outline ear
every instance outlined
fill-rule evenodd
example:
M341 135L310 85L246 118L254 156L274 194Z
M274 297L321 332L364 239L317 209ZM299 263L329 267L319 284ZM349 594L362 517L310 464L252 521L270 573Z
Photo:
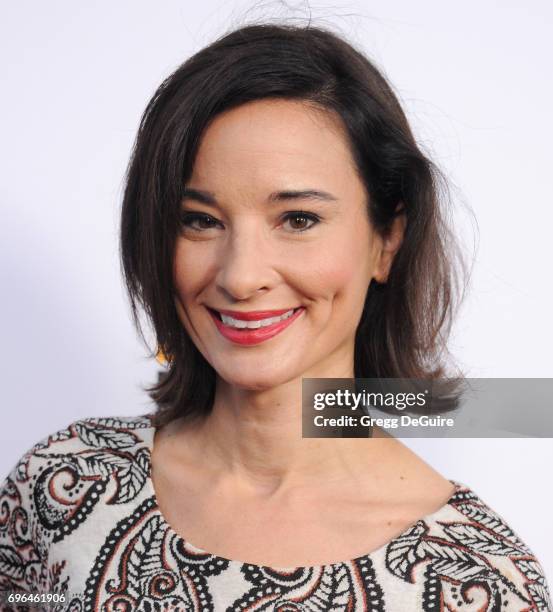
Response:
M392 264L394 258L402 243L405 231L407 220L403 204L399 203L396 208L395 212L395 216L391 224L385 234L380 236L380 247L376 259L373 277L378 283L386 283Z

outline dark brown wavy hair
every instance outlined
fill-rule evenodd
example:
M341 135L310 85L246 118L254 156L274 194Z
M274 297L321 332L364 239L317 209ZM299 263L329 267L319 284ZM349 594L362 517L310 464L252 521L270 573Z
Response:
M200 139L208 124L220 113L256 99L277 98L304 101L341 116L354 159L369 196L368 213L375 228L385 235L402 202L407 222L403 241L396 255L386 283L370 282L356 335L354 361L356 378L409 378L433 380L446 378L446 343L455 310L462 299L460 278L466 270L460 248L446 222L445 204L449 204L447 183L438 168L418 147L403 110L384 76L367 57L331 30L312 26L270 24L247 25L224 35L186 60L159 86L143 113L126 175L121 217L120 254L134 325L148 347L139 320L139 306L143 309L155 331L157 346L169 360L156 383L144 389L158 406L157 421L160 425L180 416L197 417L208 414L213 405L216 373L187 335L174 306L173 263L184 186L191 174Z

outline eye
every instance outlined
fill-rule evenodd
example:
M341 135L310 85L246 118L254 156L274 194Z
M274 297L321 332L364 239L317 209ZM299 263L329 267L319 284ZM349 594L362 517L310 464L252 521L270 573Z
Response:
M320 219L316 214L300 211L294 211L286 214L284 217L285 220L291 220L292 228L294 232L302 232L307 230L319 223ZM310 226L305 224L311 222Z
M181 225L185 226L197 231L204 231L211 228L215 227L218 222L215 218L205 213L197 213L183 212L181 215ZM194 222L198 222L197 226L193 226Z

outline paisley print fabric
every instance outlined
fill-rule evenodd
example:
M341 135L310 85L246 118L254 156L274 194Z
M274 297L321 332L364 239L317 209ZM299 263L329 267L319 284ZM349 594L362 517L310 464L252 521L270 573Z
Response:
M281 568L255 565L222 558L192 545L172 530L159 510L150 476L150 460L155 430L149 415L129 418L94 418L77 421L39 442L21 458L3 484L0 493L0 588L4 593L2 610L25 610L7 603L6 593L20 591L64 594L65 601L49 608L74 612L96 611L117 612L188 611L192 612L277 611L407 612L411 611L508 612L553 611L546 579L536 556L511 528L466 485L452 480L457 490L441 509L423 518L378 550L350 561L321 566ZM46 609L36 604L28 610Z

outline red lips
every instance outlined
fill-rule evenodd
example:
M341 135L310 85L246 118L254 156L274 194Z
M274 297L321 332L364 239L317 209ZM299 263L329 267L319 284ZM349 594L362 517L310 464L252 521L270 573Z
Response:
M289 327L305 311L305 307L300 307L288 318L268 326L251 329L238 329L224 324L219 318L214 310L210 309L209 310L215 325L222 336L233 343L241 345L255 345L263 342L277 335ZM277 312L282 314L292 309L280 311L261 311L246 313L238 313L243 315L248 316L249 320L256 318L262 318L259 313L270 313L269 316L277 316ZM230 311L219 311L225 314ZM235 316L234 314L229 316ZM255 314L255 317L251 315Z

